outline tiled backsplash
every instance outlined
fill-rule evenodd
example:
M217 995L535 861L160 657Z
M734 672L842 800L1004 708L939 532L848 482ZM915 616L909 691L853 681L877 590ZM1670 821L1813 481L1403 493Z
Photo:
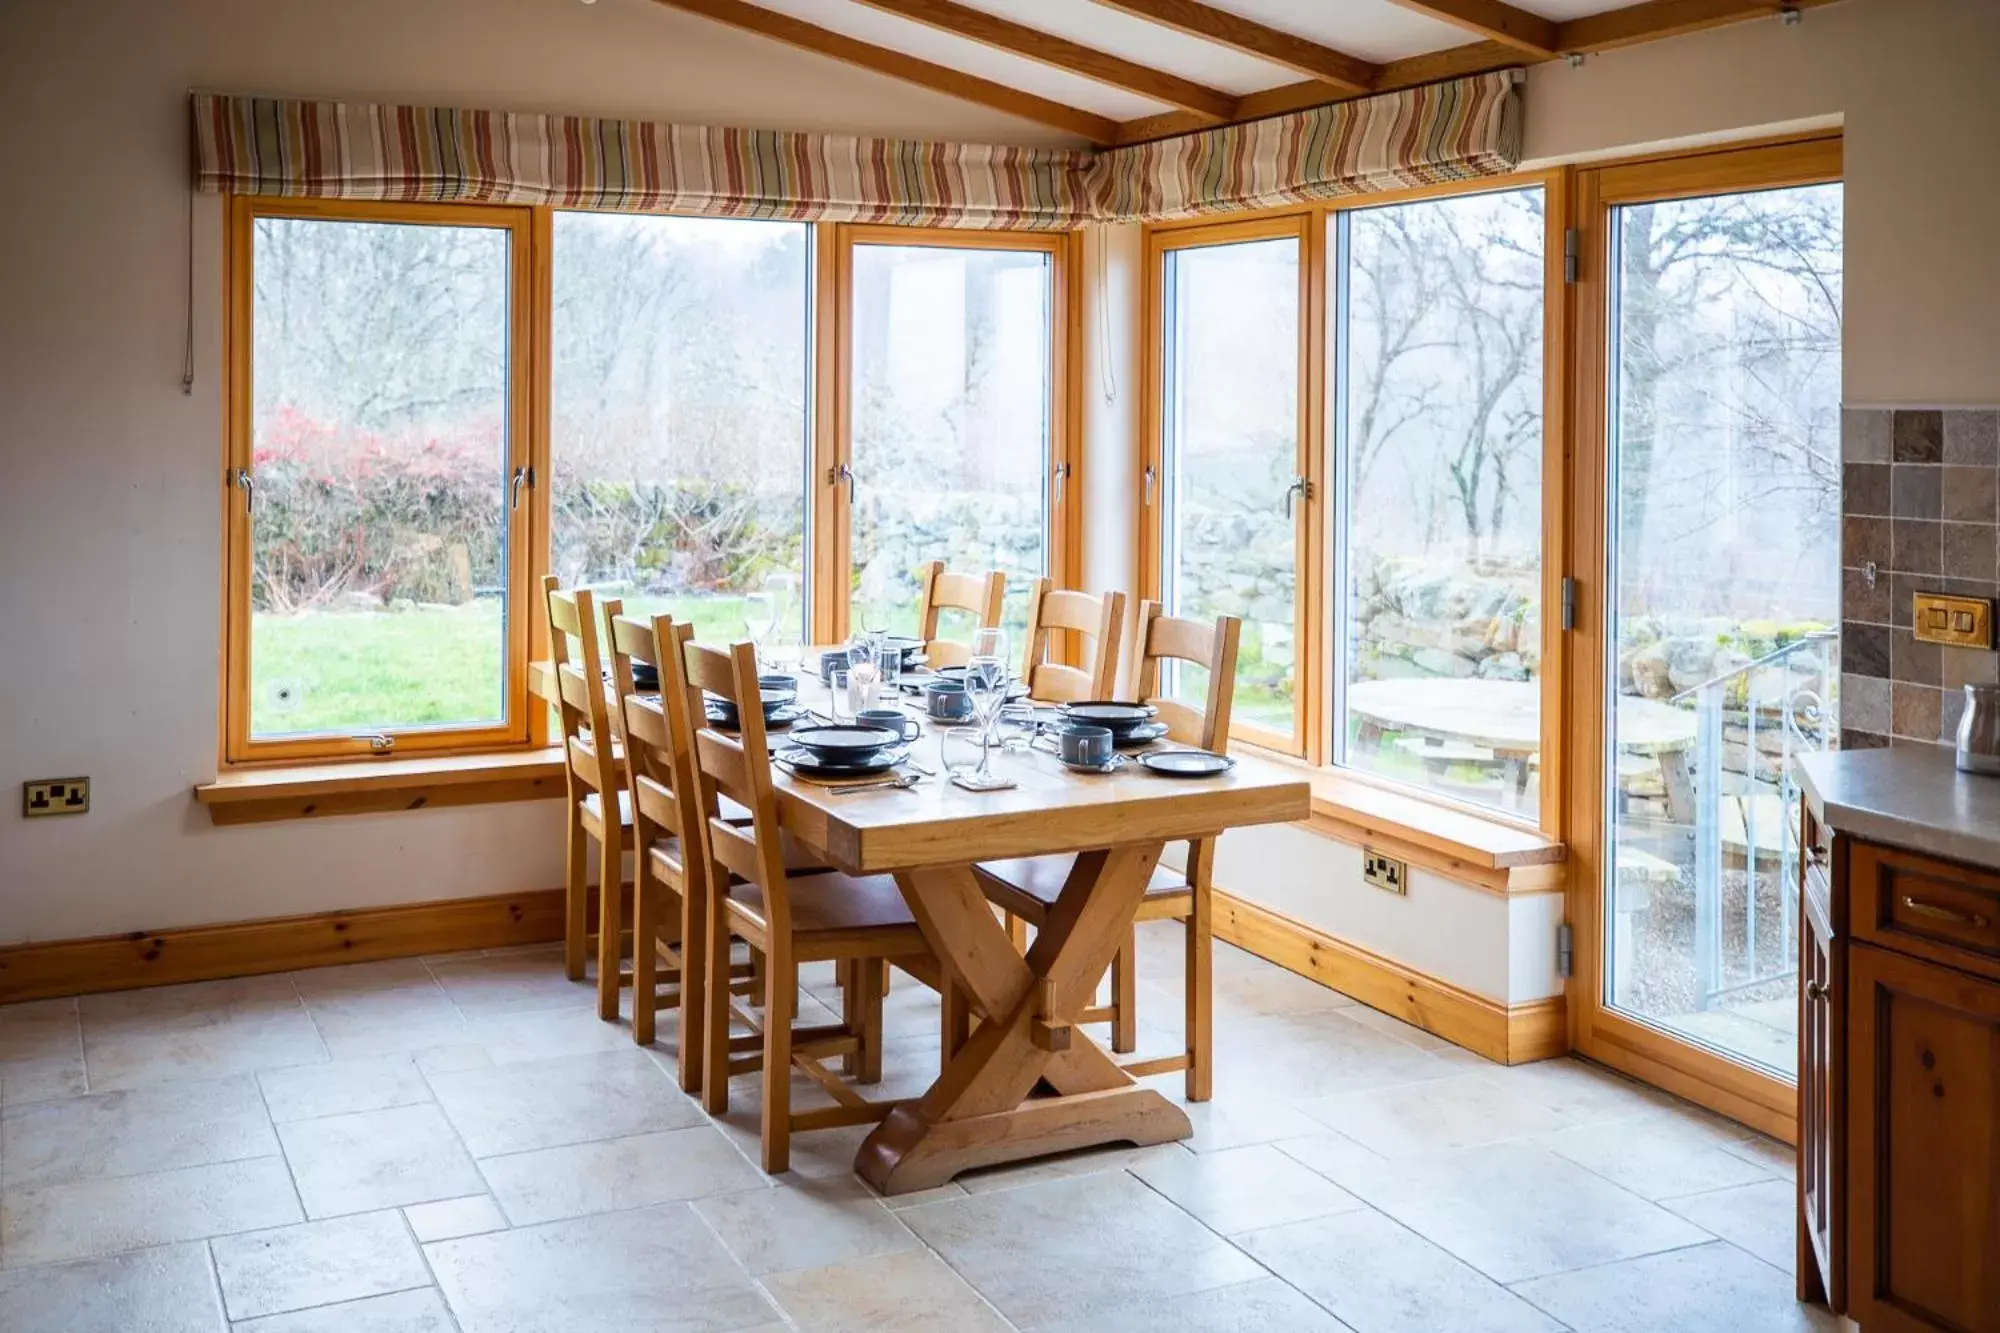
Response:
M1964 683L2000 681L2000 652L1919 643L1911 633L1913 593L1936 592L1993 599L2000 590L2000 410L1912 410L1856 409L1843 413L1842 745L1851 748L1952 740L1961 715Z

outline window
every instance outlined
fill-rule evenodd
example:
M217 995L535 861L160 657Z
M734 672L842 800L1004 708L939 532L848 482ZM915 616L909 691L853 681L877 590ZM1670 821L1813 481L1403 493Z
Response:
M1056 461L1058 297L1064 237L952 234L923 236L893 229L849 229L846 317L849 348L847 473L835 474L850 488L850 628L915 631L921 566L936 558L961 571L1003 570L1008 579L1004 624L1024 634L1030 582L1052 569L1051 470ZM969 626L944 624L943 633L959 638ZM896 243L916 235L924 244Z
M232 479L227 727L231 758L498 744L528 738L520 688L526 661L524 518L510 501L510 481L524 465L526 211L475 207L306 205L237 200L232 215Z
M629 615L669 614L692 622L703 639L729 640L764 632L769 622L745 595L772 593L781 638L797 643L804 634L809 372L810 226L794 223L560 212L552 220L551 401L551 568L567 586L580 583L622 598Z
M1278 227L1233 224L1172 234L1159 259L1160 356L1158 393L1161 500L1161 597L1171 614L1205 620L1227 613L1242 618L1233 716L1238 731L1282 749L1299 749L1299 574L1307 509L1301 443L1304 438L1305 240L1299 220L1287 220ZM1195 669L1180 669L1169 684L1174 693L1199 704L1207 686Z
M1336 546L1335 753L1345 764L1467 801L1536 816L1540 717L1545 245L1545 192L1537 188L1342 211L1332 218Z

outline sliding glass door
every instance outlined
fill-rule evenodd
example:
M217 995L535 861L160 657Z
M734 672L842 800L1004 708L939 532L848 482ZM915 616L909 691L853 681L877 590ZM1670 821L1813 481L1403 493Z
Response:
M1602 621L1578 672L1598 674L1592 753L1577 769L1591 798L1595 957L1583 1048L1594 1055L1611 1048L1709 1080L1782 1115L1796 1065L1797 757L1837 745L1841 458L1839 434L1842 198L1836 145L1743 151L1673 164L1589 172L1582 191L1592 272L1582 318L1603 337L1597 404L1584 432L1599 444L1589 503Z

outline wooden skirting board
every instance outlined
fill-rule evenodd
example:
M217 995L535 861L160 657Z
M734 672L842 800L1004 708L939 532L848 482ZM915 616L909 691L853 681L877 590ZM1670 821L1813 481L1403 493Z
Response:
M1480 996L1328 935L1288 917L1219 890L1215 893L1214 936L1327 986L1495 1062L1515 1065L1553 1057L1569 1051L1565 999L1560 996L1511 1006Z
M563 933L563 890L553 889L217 925L0 947L0 1003L225 978L366 961L561 940Z

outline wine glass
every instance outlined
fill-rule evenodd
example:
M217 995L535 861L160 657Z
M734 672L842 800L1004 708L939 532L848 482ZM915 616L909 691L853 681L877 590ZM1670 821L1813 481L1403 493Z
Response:
M797 623L795 595L796 579L792 574L780 572L766 575L763 586L770 608L770 630L768 636L772 646L774 662L789 637L788 626L795 627Z
M880 674L874 644L870 636L864 636L854 640L848 647L849 711L855 715L875 705Z
M765 644L773 629L776 614L771 595L767 592L754 592L743 595L741 612L746 632L756 645L756 656L759 672L765 670Z
M1005 632L997 628L982 628L975 631L965 674L966 691L972 703L980 735L981 762L973 777L975 783L991 781L990 754L995 722L1007 695L1009 675L1005 659L1007 642Z

